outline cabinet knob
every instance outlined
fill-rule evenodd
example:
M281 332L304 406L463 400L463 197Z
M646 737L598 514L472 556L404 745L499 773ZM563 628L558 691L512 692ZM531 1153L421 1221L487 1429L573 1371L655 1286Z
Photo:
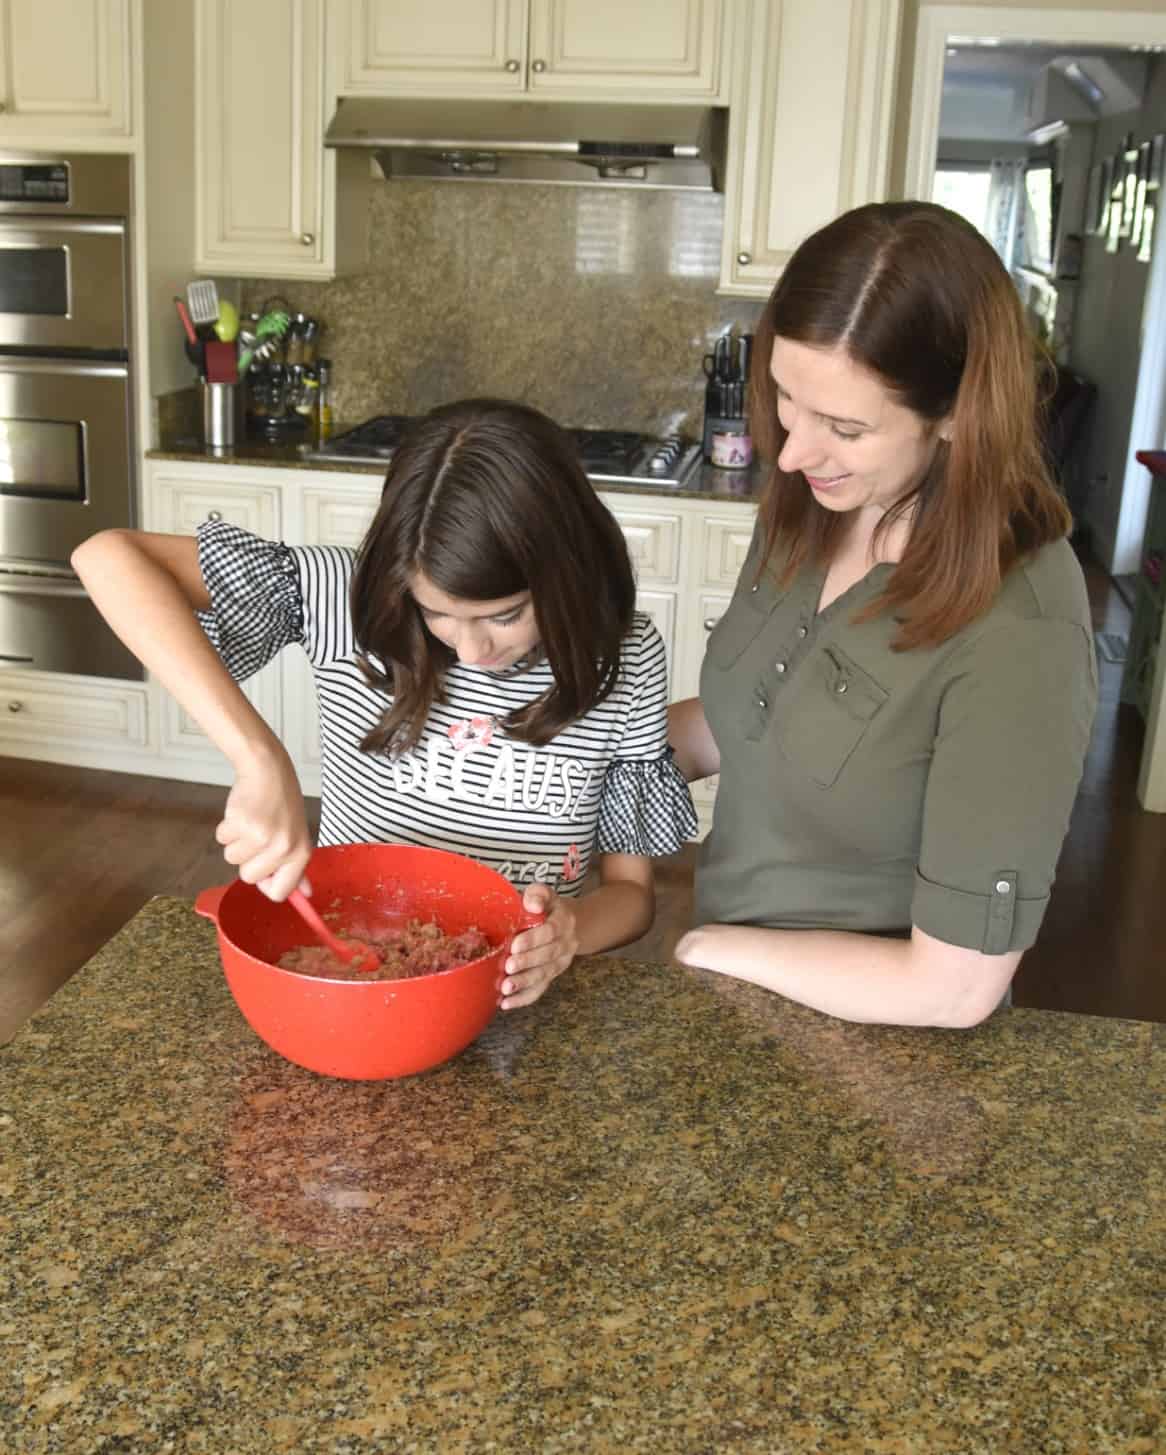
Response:
M223 517L221 512L215 508L207 512L207 520L214 522L221 521Z
M747 265L751 263L752 259L751 254L746 251L740 251L737 255L737 262L741 265Z
M547 65L545 61L537 58L532 64L531 68L533 72L541 74L547 70Z
M505 70L512 74L517 73L520 69L520 61L513 59L505 61Z
M13 700L8 702L8 711L11 713L18 713L22 711L24 706L23 702L19 700Z
M703 627L706 632L711 632L717 624L720 618L718 617L706 617L703 621Z
M301 235L301 243L306 247L311 247L315 241L314 234L306 232Z

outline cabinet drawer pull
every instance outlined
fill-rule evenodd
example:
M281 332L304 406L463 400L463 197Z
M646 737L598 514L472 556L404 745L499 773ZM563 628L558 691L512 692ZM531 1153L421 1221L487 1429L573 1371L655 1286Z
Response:
M310 232L306 232L301 235L301 243L306 247L311 247L315 241L314 235Z
M24 707L23 702L19 700L13 700L8 702L8 711L11 713L18 713L22 711Z
M213 522L221 521L223 518L221 511L213 509L208 511L207 516L207 520Z
M504 69L511 74L519 72L520 67L520 62L514 59L506 60Z
M737 262L741 265L747 265L751 263L752 259L751 254L746 251L740 251L737 255Z
M719 622L720 617L705 617L703 623L703 627L706 632L711 632Z
M540 59L533 61L531 68L533 72L540 74L546 71L547 65L544 60Z

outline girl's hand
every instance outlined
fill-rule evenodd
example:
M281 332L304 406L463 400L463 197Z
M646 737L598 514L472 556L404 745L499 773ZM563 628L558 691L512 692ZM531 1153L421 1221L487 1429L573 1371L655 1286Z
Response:
M254 884L272 900L282 901L301 883L312 849L301 790L290 761L282 750L279 754L261 755L240 768L215 834L228 863L237 867L240 879Z
M547 885L536 884L526 887L522 906L529 912L547 914L545 923L522 932L514 938L510 956L504 965L505 977L502 986L501 1009L508 1010L531 1004L539 998L555 978L568 968L577 953L578 937L575 911Z

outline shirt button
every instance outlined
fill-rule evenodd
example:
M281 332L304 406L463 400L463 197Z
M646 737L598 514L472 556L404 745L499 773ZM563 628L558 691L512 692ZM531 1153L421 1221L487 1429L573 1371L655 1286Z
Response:
M798 628L797 633L797 637L800 639L804 639L807 635L807 628L803 625Z
M1005 880L1000 880L996 882L995 889L998 894L1005 895L1011 893L1011 886L1009 882Z
M751 595L757 592L759 588L759 585L755 583L750 588Z
M842 694L848 690L848 684L846 681L842 681L837 684L835 689L837 693Z
M760 695L756 700L756 702L758 707L763 710L767 709L768 704L766 698Z
M787 669L787 664L783 661L779 661L775 663L775 670L779 675L785 673Z

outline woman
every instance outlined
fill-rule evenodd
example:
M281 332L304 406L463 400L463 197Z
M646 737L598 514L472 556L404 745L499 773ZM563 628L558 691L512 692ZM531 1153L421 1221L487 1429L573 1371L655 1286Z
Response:
M229 865L276 900L286 897L302 878L312 849L299 784L286 751L236 684L289 645L305 650L316 680L323 754L320 843L397 842L455 849L489 864L523 889L526 908L547 914L545 923L516 936L502 987L503 1010L531 1003L574 958L638 938L655 913L651 856L671 853L696 830L691 801L666 745L666 667L662 640L648 618L634 611L635 585L622 533L585 478L569 436L542 414L504 401L476 400L442 407L415 425L393 456L379 508L358 553L331 547L287 548L222 522L206 522L197 539L117 530L96 535L74 552L74 567L114 630L186 708L231 761L236 775L217 834ZM598 863L599 888L580 894L592 859Z
M1071 519L1047 472L1037 438L1033 348L1014 287L989 244L956 214L927 203L866 205L835 220L799 247L772 293L758 329L751 386L753 430L773 468L749 555L730 607L709 638L699 698L673 705L669 736L688 779L720 773L714 821L697 869L696 924L676 948L681 962L747 979L843 1019L966 1027L986 1018L1006 994L1024 949L1037 937L1083 764L1097 694L1090 617L1081 570L1065 538Z

